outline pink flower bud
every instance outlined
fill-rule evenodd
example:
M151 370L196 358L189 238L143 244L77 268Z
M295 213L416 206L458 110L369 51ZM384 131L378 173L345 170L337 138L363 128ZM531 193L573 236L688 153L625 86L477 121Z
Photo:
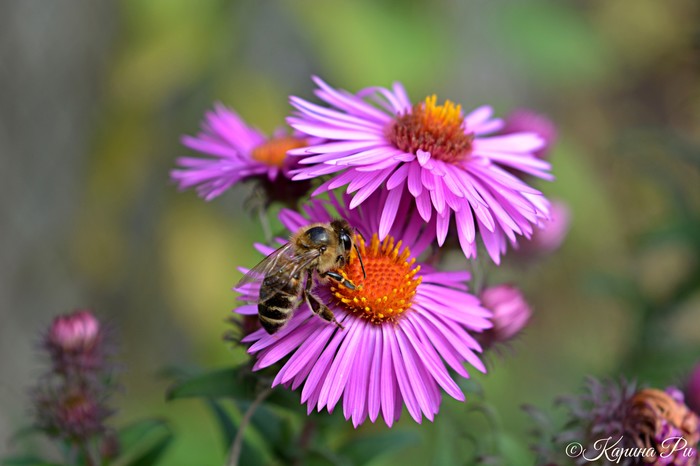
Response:
M74 353L77 352L88 351L95 347L100 337L100 326L99 322L90 311L82 310L69 315L60 316L55 319L49 331L48 342L50 346L55 350Z
M527 324L532 314L531 310L520 291L512 285L502 284L485 289L480 296L483 306L493 312L493 327L484 333L485 345L490 346L494 343L508 341L517 335Z
M555 200L551 202L550 211L550 219L543 225L535 230L531 238L519 241L518 248L515 253L522 258L530 258L551 253L558 249L565 239L569 229L571 216L569 208L567 204L561 201Z
M505 125L501 132L503 134L508 134L520 132L533 132L537 134L545 140L545 145L540 149L534 153L538 158L546 159L550 150L556 139L557 135L556 127L550 119L543 115L528 109L517 109L510 113L505 120Z

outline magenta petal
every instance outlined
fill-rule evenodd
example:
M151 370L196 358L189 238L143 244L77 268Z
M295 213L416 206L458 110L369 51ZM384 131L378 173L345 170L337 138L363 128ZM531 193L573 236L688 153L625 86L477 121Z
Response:
M408 170L408 165L402 165L388 178L386 185L387 190L393 190L397 187L402 185L407 176Z
M345 389L348 378L352 368L353 359L356 355L358 350L358 340L362 333L363 327L363 321L354 320L349 328L344 329L347 333L346 337L343 341L328 372L319 397L319 409L327 405L330 412L334 408Z
M407 324L405 327L405 332L408 339L416 352L425 363L426 367L439 385L452 397L460 401L464 401L464 395L458 386L450 376L436 351L429 342L422 342L413 329L416 326L421 324L412 320L414 319L406 318Z
M346 336L343 331L337 330L324 350L311 371L304 385L301 398L302 402L308 401L313 396L317 401L320 394L321 385L325 380L327 373L327 369L334 357L337 349L339 345Z
M403 190L403 181L399 186L389 192L383 208L380 220L378 233L379 235L379 239L382 240L387 236L392 226L393 226L401 199Z
M417 423L421 423L422 419L420 406L416 396L413 391L412 382L409 377L404 358L410 359L410 356L402 354L397 340L396 331L392 328L382 327L384 332L384 339L385 347L388 347L392 357L394 372L399 389L410 415Z
M374 346L373 325L362 322L361 334L357 353L353 359L353 367L343 397L343 409L346 419L352 417L353 423L356 428L361 421L367 414L368 409L366 399L368 391L368 378L373 356Z
M440 246L442 246L448 233L451 216L451 210L447 209L441 214L438 214L437 217L436 229L437 237L437 241Z
M408 342L400 325L394 334L398 343L403 364L405 368L407 379L414 394L418 404L421 410L429 420L433 420L434 405L431 401L430 390L429 385L432 380L423 376L419 367L423 364L422 360L415 352L412 346ZM401 385L401 378L399 377L399 382ZM416 422L420 422L419 418Z
M389 333L394 330L381 327L382 336L381 345L381 355L382 359L381 366L380 382L381 390L380 392L383 418L390 428L394 421L394 409L396 405L396 399L399 395L395 388L395 377L392 359L392 348L389 341Z
M409 191L414 197L418 197L421 193L423 189L423 185L421 179L421 168L419 164L415 163L408 163L408 187Z
M372 422L376 422L382 403L381 379L382 373L382 360L383 356L382 347L382 332L371 327L370 334L370 339L373 343L374 350L371 359L371 364L369 372L368 383L367 401L369 417Z
M419 213L425 222L429 222L432 214L430 195L428 191L423 191L416 199L416 206Z

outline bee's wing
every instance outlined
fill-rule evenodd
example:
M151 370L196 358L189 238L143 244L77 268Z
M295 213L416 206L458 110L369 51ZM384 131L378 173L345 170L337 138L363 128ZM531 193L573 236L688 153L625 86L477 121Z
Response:
M291 255L293 252L293 248L291 243L286 243L271 253L245 274L237 284L235 288L254 282L260 282L281 262L288 262L285 260L280 261L281 257Z
M239 282L236 287L240 287L251 282L257 282L261 283L264 279L269 292L279 289L288 284L291 278L308 267L311 262L319 257L320 252L314 249L300 253L295 252L292 243L287 243L270 254L246 274Z

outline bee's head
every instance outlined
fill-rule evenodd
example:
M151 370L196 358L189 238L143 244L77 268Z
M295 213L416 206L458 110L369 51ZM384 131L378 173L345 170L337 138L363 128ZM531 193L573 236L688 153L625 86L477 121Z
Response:
M331 226L337 234L345 252L345 257L342 266L346 265L353 246L355 248L363 273L366 277L363 261L357 246L353 241L353 236L355 232L354 228L344 219L336 219L331 222Z
M352 228L346 220L338 219L331 222L331 226L336 233L342 245L345 252L349 254L353 246L352 236L353 232Z

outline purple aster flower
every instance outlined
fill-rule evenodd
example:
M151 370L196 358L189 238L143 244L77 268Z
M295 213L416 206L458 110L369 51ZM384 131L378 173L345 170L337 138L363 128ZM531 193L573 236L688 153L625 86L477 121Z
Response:
M327 409L331 413L341 401L344 415L357 426L369 418L374 423L381 413L388 427L398 420L404 403L413 419L420 423L423 416L432 421L441 403L441 388L455 399L464 400L464 395L449 373L447 366L463 377L468 377L464 361L483 373L486 369L476 353L482 350L473 335L491 327L490 312L480 306L478 298L468 292L465 282L470 276L465 272L437 272L415 259L435 240L434 223L426 228L406 196L397 204L397 215L381 240L378 233L382 214L381 207L390 193L377 192L357 209L351 210L332 196L330 201L314 200L304 208L306 217L292 210L282 210L280 220L291 233L314 222L330 222L335 215L334 210L356 228L356 240L366 271L365 279L354 250L349 264L338 272L357 286L355 291L333 282L317 282L314 292L332 311L343 329L314 315L305 303L300 306L286 326L272 336L260 329L241 340L251 344L249 352L256 355L255 371L283 361L272 386L280 384L296 389L302 385L301 402L307 404L308 411ZM244 301L257 301L259 284L252 283L238 289ZM256 315L258 306L251 304L236 309L239 314ZM260 247L262 253L269 254L272 248Z
M199 195L208 201L220 195L236 183L252 178L258 178L274 200L285 200L287 196L301 190L295 198L308 191L309 183L295 183L290 180L290 171L295 165L296 161L287 157L287 151L306 146L306 139L287 135L284 130L277 131L270 139L260 131L247 125L238 114L221 104L217 104L212 111L207 112L202 123L202 130L196 137L188 136L183 137L182 142L185 146L207 157L181 157L176 160L180 168L171 171L171 178L178 183L180 190L195 187ZM287 192L291 187L295 190ZM281 194L276 191L282 189Z
M460 244L466 257L476 257L476 237L478 232L490 256L497 264L506 248L506 239L515 245L517 235L531 237L534 227L548 218L548 202L543 195L510 172L514 170L545 179L552 179L549 163L533 155L546 143L541 136L531 132L486 137L504 127L501 120L492 118L492 109L485 105L464 116L460 106L448 101L439 106L434 95L413 106L402 85L396 82L392 89L370 88L355 95L334 89L316 77L316 95L333 108L322 107L293 96L290 103L297 109L296 115L288 119L289 124L298 131L327 141L291 151L290 155L301 156L301 168L295 171L294 179L303 180L331 174L336 175L320 186L314 194L347 185L347 193L355 193L349 208L356 208L383 184L389 193L383 206L377 232L380 240L386 237L396 218L398 207L404 197L411 196L423 220L427 222L433 217L438 244L443 244L454 218Z

